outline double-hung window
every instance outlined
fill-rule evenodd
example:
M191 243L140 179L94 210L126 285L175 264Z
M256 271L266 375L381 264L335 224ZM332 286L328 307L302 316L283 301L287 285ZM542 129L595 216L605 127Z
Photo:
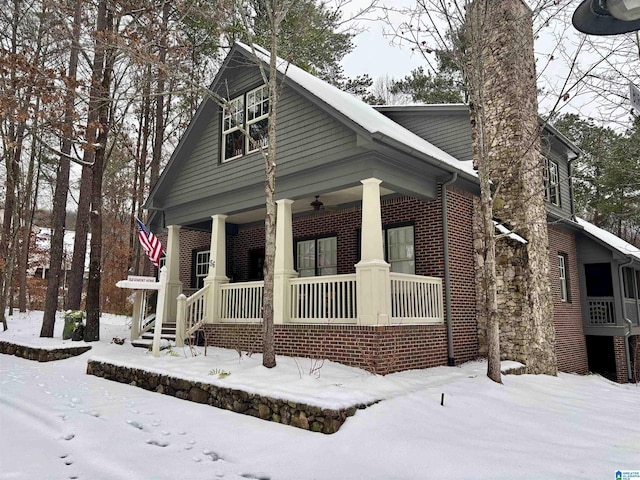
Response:
M204 280L208 274L209 270L210 256L210 250L200 250L198 251L194 251L193 258L193 272L194 283L193 287L199 289L204 286Z
M222 143L222 161L224 162L238 158L246 154L251 153L267 146L268 142L268 123L269 99L267 86L263 85L229 101L223 108ZM246 131L250 137L245 136Z
M300 277L331 275L337 274L337 237L333 236L306 240L301 240L296 242L296 250L297 270Z
M412 225L399 227L386 228L384 237L387 260L391 266L390 271L400 273L415 274L414 228Z
M244 96L232 100L223 108L223 129L222 133L223 143L222 149L223 155L223 162L240 157L244 154L244 135L241 130L244 126Z
M268 87L265 85L247 93L247 130L249 134L247 152L250 153L259 149L267 146L268 142L268 125L269 103Z
M560 298L562 302L568 302L569 300L568 278L567 273L567 256L564 254L558 254L558 269L559 273L560 293Z
M558 163L545 158L544 175L545 197L546 201L556 206L560 206L559 168Z

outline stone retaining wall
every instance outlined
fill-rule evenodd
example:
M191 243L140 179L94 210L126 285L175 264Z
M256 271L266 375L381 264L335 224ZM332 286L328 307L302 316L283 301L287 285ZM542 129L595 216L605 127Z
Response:
M91 346L68 347L66 348L46 349L16 344L4 341L0 341L0 353L12 355L31 360L36 360L40 362L46 362L64 359L80 355L90 350Z
M129 367L114 365L90 359L87 366L87 373L100 377L183 399L212 406L263 419L311 431L331 434L337 432L348 416L353 416L358 409L365 408L369 405L359 405L337 410L322 408L284 400L261 396L234 389L222 387L206 383L187 380Z

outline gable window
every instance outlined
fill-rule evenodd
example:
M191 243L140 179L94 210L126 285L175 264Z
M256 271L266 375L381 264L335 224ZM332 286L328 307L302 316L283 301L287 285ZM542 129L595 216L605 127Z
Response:
M412 225L399 227L386 228L384 234L385 252L388 262L391 266L390 271L400 273L415 274L414 228Z
M317 238L306 240L301 240L296 242L296 268L300 277L331 275L337 274L337 236Z
M210 250L194 250L192 258L192 288L202 289L204 285L204 280L207 276L209 271Z
M560 298L562 302L568 302L569 300L568 275L567 277L567 254L558 254L558 265L560 288Z
M560 206L559 170L558 163L546 158L545 157L544 174L545 200L554 205Z
M222 143L222 161L224 162L238 158L246 154L251 153L267 146L268 142L268 123L269 99L267 86L263 85L229 101L223 108ZM249 137L245 136L243 132L248 132Z
M266 147L268 143L268 125L269 103L268 87L265 85L247 93L247 130L251 140L248 139L247 152L250 153L257 150Z
M239 97L230 101L223 109L223 130L222 134L223 140L223 161L227 161L244 155L244 136L240 128L244 126L244 97Z

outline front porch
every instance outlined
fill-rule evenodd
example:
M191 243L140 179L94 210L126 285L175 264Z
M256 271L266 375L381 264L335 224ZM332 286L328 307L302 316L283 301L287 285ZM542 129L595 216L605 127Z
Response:
M275 319L275 323L286 324L329 324L358 325L358 291L357 274L287 279L285 287L288 301L284 306L282 317ZM262 314L264 281L225 283L218 285L210 283L189 297L182 295L178 297L177 320L187 332L198 328L204 323L261 323ZM383 315L390 320L386 324L378 321L374 325L395 325L421 323L443 323L442 280L438 278L396 273L389 273L391 314L376 315L376 321ZM280 298L276 303L283 303Z
M415 326L410 336L421 330L421 335L431 337L431 362L438 357L434 364L446 362L446 334L444 326L443 279L430 276L391 272L383 251L383 234L380 203L380 179L362 180L362 208L360 254L354 273L313 276L299 276L294 267L294 242L292 228L292 201L284 199L277 202L276 258L274 264L274 321L280 340L300 334L299 341L305 342L303 332L323 332L318 344L326 344L324 338L332 337L337 342L346 345L352 340L369 346L381 343L380 336L399 336L403 327ZM206 330L215 345L225 344L223 338L249 336L252 344L260 344L253 352L261 349L259 333L262 316L264 282L260 280L232 283L226 273L227 252L226 215L212 215L209 267L203 287L188 297L182 294L182 285L179 280L179 226L168 226L166 275L167 281L166 318L175 318L177 325L176 341L178 345L198 330ZM421 342L414 337L406 343L411 348L420 348ZM352 350L355 356L361 348L354 344ZM280 350L284 353L287 341L282 341Z

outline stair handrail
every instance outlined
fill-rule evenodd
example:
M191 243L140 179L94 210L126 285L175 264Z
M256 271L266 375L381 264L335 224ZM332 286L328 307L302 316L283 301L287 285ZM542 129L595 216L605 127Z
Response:
M139 330L139 337L140 337L145 333L149 331L154 328L155 324L156 313L152 312L144 319L142 323L143 323Z
M176 346L184 346L184 340L194 334L206 322L207 302L209 284L208 284L187 298L183 293L177 299L176 338Z

